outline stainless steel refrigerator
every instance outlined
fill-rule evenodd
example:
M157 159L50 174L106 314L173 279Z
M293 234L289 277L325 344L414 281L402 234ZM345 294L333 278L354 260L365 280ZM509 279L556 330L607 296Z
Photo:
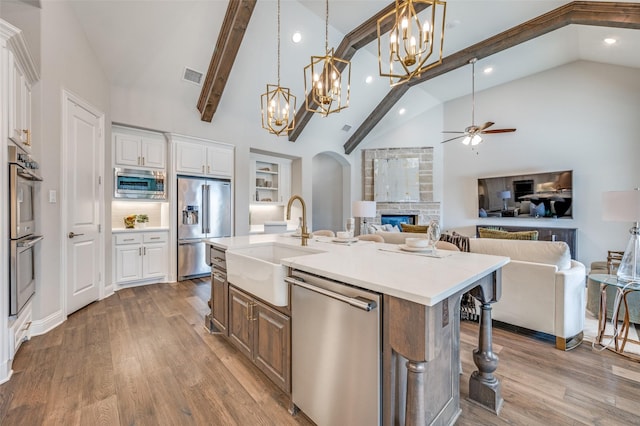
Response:
M178 280L211 274L210 267L206 260L206 252L204 240L208 238L231 236L231 182L227 180L184 176L178 176L177 183L177 194L178 264Z

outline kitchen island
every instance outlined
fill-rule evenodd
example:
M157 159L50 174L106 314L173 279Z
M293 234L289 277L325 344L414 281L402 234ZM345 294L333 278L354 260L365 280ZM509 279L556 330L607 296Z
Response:
M497 413L501 405L500 384L493 374L499 362L492 350L491 321L491 305L500 298L501 268L510 260L505 257L456 252L439 251L437 257L433 257L400 251L399 246L361 241L351 245L333 242L330 238L317 238L309 241L309 247L315 253L280 259L281 264L287 266L292 273L298 271L377 293L382 294L381 325L381 424L432 425L453 424L460 413L459 402L459 380L460 366L459 343L459 307L461 295L469 290L480 300L482 307L481 323L478 347L474 352L473 358L478 370L471 375L469 394L472 400ZM256 235L208 240L213 248L231 253L238 249L272 244L285 245L300 245L300 240L286 235ZM296 318L291 319L294 328Z

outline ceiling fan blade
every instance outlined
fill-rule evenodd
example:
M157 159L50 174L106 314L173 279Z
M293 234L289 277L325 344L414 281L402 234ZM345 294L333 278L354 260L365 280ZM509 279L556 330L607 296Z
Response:
M487 128L495 124L496 123L492 122L488 121L490 122L486 122L480 126L478 128L479 131L482 131Z
M451 141L462 138L466 136L464 133L463 135L454 137L455 138L451 138L443 141L440 143L445 143Z
M487 130L481 132L484 134L488 134L503 133L514 132L517 130L514 128L509 128L505 129L501 129Z
M451 133L456 134L456 133L460 134L464 134L466 132L460 131L442 131L442 133Z

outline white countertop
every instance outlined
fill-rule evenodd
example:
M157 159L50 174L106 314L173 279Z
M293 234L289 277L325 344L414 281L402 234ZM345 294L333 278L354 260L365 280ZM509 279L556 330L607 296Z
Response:
M141 232L165 231L169 231L168 227L147 227L143 228L112 228L112 234L120 233Z
M437 258L401 251L398 245L360 241L351 245L333 242L331 237L316 237L307 241L310 247L324 252L290 258L282 260L282 264L307 272L373 291L432 306L464 289L477 280L507 264L511 260L507 257L439 250ZM220 249L229 249L259 245L275 242L283 244L300 245L300 239L287 234L265 234L211 239L205 240Z

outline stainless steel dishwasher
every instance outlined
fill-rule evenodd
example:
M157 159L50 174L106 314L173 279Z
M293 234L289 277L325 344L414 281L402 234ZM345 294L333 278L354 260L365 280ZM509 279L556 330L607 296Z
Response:
M292 402L319 426L332 425L379 425L381 417L381 341L380 312L381 295L348 285L294 270L285 280L291 284L292 334Z

